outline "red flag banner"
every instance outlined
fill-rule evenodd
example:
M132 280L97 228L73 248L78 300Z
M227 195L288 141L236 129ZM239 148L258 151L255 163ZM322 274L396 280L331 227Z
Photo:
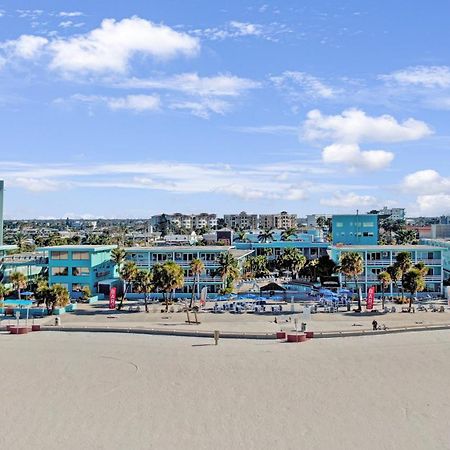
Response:
M116 287L112 287L110 290L109 299L109 309L115 309L116 305L116 301L117 289Z
M368 310L372 310L374 305L375 293L375 286L370 286L367 292L367 296L366 309Z

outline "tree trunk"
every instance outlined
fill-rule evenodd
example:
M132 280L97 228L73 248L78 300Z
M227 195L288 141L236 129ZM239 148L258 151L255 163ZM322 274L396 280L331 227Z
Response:
M360 294L359 287L357 279L357 276L355 276L354 279L357 293L358 303L358 312L361 312L362 310L361 302L361 298Z
M147 314L149 312L148 307L148 296L147 292L145 292L144 300L145 306L145 310Z
M165 291L164 293L165 305L166 313L168 312L169 306L169 293Z
M384 312L385 304L385 289L384 284L381 285L382 293L382 309Z
M413 302L413 298L414 294L412 291L411 294L409 302L409 311L411 311Z
M189 305L189 309L192 309L194 301L196 288L196 279L194 276L194 282L192 286L192 291L191 300Z

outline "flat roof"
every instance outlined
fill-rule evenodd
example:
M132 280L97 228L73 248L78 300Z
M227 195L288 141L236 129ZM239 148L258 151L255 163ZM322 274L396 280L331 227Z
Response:
M123 249L128 252L133 251L166 251L170 252L185 251L194 251L198 252L205 251L228 251L234 247L228 246L150 246L146 247L127 247Z
M432 251L440 248L435 246L427 245L414 245L409 245L341 245L343 246L336 245L332 245L330 249L343 250L398 250L402 251L402 250L406 251L417 250L428 250Z
M98 251L111 250L117 247L117 245L62 245L58 246L43 247L36 249L39 251L59 251L69 250L92 251Z
M13 250L17 248L17 245L1 245L0 247L0 251L4 251Z
M230 249L230 254L239 259L240 258L244 257L254 252L255 251L251 249L245 250L236 249L232 248L234 249Z

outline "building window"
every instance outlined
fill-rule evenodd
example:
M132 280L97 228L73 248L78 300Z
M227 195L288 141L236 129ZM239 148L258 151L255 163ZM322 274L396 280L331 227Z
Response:
M90 284L78 283L73 283L72 286L72 291L75 292L81 292L84 287L88 287L89 285Z
M73 252L72 255L72 259L75 260L89 260L89 252Z
M68 276L68 267L52 267L51 270L52 276Z
M336 222L335 226L339 228L342 227L343 227L343 222Z
M372 222L363 222L362 226L365 227L374 227L374 223Z
M90 268L88 267L72 267L72 276L89 276L90 274Z
M66 251L52 251L51 254L51 259L60 260L67 260L68 258L68 252Z

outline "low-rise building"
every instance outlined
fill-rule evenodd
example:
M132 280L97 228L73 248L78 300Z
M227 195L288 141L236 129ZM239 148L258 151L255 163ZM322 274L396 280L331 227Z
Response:
M118 277L117 268L111 259L111 252L117 246L111 245L68 245L66 246L57 246L40 248L39 251L44 253L46 258L48 258L48 277L49 285L61 284L67 288L71 296L76 296L87 285L93 294L98 293L98 286L99 282Z
M405 208L387 208L386 206L379 210L378 213L379 215L384 216L389 219L393 221L404 221L406 216L405 215Z
M251 255L253 251L248 249L240 250L231 246L192 246L170 247L161 246L163 247L140 247L126 248L126 259L135 263L139 269L144 269L149 270L156 264L162 264L169 261L172 261L178 264L184 269L185 281L184 287L176 294L191 294L195 280L190 268L190 264L193 259L200 259L203 263L205 267L204 273L200 274L198 288L199 292L206 286L208 294L217 294L223 287L223 279L216 273L219 266L219 256L224 253L228 253L232 255L236 258L241 269L247 256Z
M332 238L333 244L354 245L376 245L378 242L379 233L378 222L378 215L374 214L349 214L345 215L332 215Z
M380 272L386 271L387 267L395 263L397 254L401 252L406 252L410 254L413 264L423 262L429 269L428 274L425 276L426 288L424 292L417 295L432 294L442 295L443 291L444 272L443 267L443 249L432 245L349 245L339 246L335 245L330 248L331 257L338 265L343 254L351 252L355 252L361 255L364 263L364 271L358 278L358 283L364 294L370 286L375 286L376 293L381 294L381 285L377 277ZM340 273L339 276L341 286L347 286L355 288L355 284L354 280L346 278L344 274ZM400 289L400 281L396 287L392 282L387 292L386 295L399 295Z

